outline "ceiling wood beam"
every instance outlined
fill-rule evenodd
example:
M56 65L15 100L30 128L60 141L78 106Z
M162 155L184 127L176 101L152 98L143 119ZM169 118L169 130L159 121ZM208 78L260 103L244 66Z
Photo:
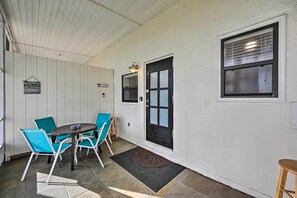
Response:
M124 18L138 25L138 26L142 26L143 25L134 20L114 10L102 4L97 2L94 0L87 0L92 3L93 3L98 6L107 10Z
M16 45L21 45L26 46L38 48L42 49L55 51L61 53L68 53L70 54L82 56L90 58L95 58L92 56L87 55L74 52L67 51L58 49L50 48L39 46L28 44L20 43L16 42L12 43Z

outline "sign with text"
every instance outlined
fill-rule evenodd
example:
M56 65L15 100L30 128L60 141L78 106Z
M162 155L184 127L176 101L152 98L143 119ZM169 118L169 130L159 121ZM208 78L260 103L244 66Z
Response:
M97 83L97 87L101 87L106 88L110 86L106 83Z
M24 94L41 94L41 82L39 81L24 81Z

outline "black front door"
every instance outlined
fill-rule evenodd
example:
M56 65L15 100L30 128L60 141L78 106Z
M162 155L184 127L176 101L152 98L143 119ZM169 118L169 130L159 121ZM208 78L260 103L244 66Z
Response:
M146 140L150 141L168 148L173 148L173 139L172 135L173 125L173 100L172 102L173 94L173 66L172 68L173 57L163 59L146 65Z

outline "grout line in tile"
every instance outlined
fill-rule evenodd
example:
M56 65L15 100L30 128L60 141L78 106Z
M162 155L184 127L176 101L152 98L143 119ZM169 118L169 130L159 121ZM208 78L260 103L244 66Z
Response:
M207 198L207 196L197 191L182 183L179 183L184 186L192 191L193 191L202 196L203 197Z
M188 173L181 178L178 182L179 183L185 179L185 177L189 175L189 170L187 169L184 170L188 170Z
M176 181L178 182L169 190L164 194L164 198L165 197L169 194L169 192L173 191L171 190L175 188L175 186L180 182Z

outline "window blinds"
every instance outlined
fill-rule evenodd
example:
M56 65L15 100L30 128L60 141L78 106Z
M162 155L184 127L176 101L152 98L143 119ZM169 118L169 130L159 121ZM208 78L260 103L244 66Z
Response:
M243 36L228 40L224 42L224 67L234 66L262 61L273 60L273 28L271 27L263 30L248 34Z

